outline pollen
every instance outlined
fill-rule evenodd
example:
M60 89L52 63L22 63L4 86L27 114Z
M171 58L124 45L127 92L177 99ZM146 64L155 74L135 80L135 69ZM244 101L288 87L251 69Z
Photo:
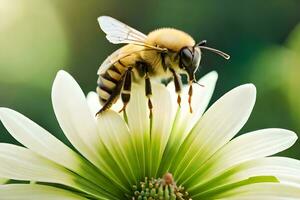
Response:
M139 185L135 185L132 187L133 195L130 199L135 200L192 200L189 195L189 193L185 191L184 187L180 186L177 186L175 182L171 173L167 173L162 177L164 178L157 178L159 179L152 178L150 179L146 177L142 183L141 181Z

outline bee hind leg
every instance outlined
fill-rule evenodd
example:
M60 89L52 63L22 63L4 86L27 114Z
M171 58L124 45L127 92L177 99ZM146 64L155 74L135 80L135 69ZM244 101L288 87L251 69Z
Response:
M128 103L130 100L131 93L132 79L132 68L129 68L125 73L124 78L123 89L121 93L121 98L123 103L123 107L122 108L119 112L123 112L122 111L126 112L126 107Z
M95 116L98 116L99 115L110 108L112 105L112 101L108 100L98 112L97 112Z
M145 93L148 99L148 106L150 113L149 117L152 118L152 112L153 106L150 96L151 98L152 92L152 90L150 78L148 73L147 71L145 78Z
M96 113L96 117L97 116L107 110L111 108L111 107L116 101L118 99L121 92L121 91L123 84L123 80L121 79L117 84L113 90L110 96L105 102L101 109Z

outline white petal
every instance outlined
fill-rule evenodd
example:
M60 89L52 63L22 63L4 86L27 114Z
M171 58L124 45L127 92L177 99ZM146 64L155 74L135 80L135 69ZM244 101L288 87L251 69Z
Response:
M63 71L59 71L57 75L53 84L52 93L52 97L53 107L58 121L60 125L66 136L75 148L79 150L84 156L94 164L99 167L97 157L97 148L99 145L100 138L97 127L95 121L95 117L91 113L88 106L85 96L77 83L68 73Z
M156 177L156 175L160 162L163 153L171 131L173 119L173 117L175 114L176 110L172 108L171 102L172 100L170 95L166 87L161 84L152 84L153 90L153 94L151 98L153 105L153 116L152 120L151 139L151 144L150 151L151 149L150 160L150 171L149 176Z
M111 109L115 111L115 112L119 112L122 108L123 107L123 103L120 97L112 106Z
M95 116L91 113L85 96L77 82L67 72L59 71L53 84L52 93L52 100L55 113L60 126L71 143L79 152L99 169L104 174L125 190L127 190L113 173L115 169L106 161L107 159L102 155L109 155L103 147L103 145L97 125ZM99 152L100 148L105 151Z
M196 125L183 144L180 149L179 155L177 157L181 160L174 160L173 169L176 177L181 180L185 180L189 177L209 158L219 149L235 136L247 121L250 115L254 105L256 96L256 90L253 84L246 84L233 89L227 93L211 106Z
M58 183L64 184L72 182L72 177L70 172L66 169L36 154L30 150L25 148L10 144L0 143L0 176L11 179L20 180L29 180L45 182Z
M283 157L266 157L268 158L263 158L246 162L236 166L231 170L237 171L237 172L228 177L223 179L222 182L236 182L250 177L257 176L264 176L262 175L275 176L282 183L297 185L300 187L300 162L299 160Z
M90 109L91 113L95 115L100 109L101 107L99 100L98 94L95 92L89 92L87 96L87 102Z
M144 177L146 173L146 166L149 166L149 162L150 136L150 123L149 112L147 103L147 99L145 95L145 89L142 83L140 85L134 84L132 86L131 98L127 108L128 125L132 136L134 139L140 165L140 168L142 172L142 176Z
M92 166L64 144L48 132L32 121L21 114L17 112L7 108L0 108L0 117L3 124L13 137L17 140L22 144L39 155L52 161L65 167L94 182L101 184L102 186L108 184L107 180Z
M209 180L221 172L222 172L231 167L240 163L255 159L261 158L275 154L284 150L288 148L294 144L297 139L297 135L290 131L282 129L265 129L263 130L255 131L250 133L244 134L238 137L231 141L220 150L206 163L194 174L193 181L188 185L193 185L195 188L197 182L199 184L205 180Z
M145 95L144 86L143 84L140 85L134 84L133 85L130 102L127 107L128 122L130 129L133 134L138 134L142 135L144 134L148 134L150 130L150 125L149 114L147 102L148 100Z
M242 200L251 200L255 199L262 200L296 200L300 199L300 187L293 186L284 184L272 183L259 183L257 184L253 184L237 188L221 194L214 197L215 199L219 199Z
M132 170L135 169L139 169L138 160L135 154L131 155L134 151L134 147L132 143L128 128L126 125L124 120L116 113L110 110L108 110L96 118L96 123L99 130L100 135L101 139L101 145L98 145L98 150L105 153L107 148L110 153L103 155L101 160L103 169L106 168L106 172L109 172L111 178L116 180L121 177L127 177L127 181L131 184L133 184L133 173L138 177L138 170ZM94 92L90 92L87 96L87 101L91 111L92 115L98 112L101 107L99 100L98 94ZM110 163L114 163L115 160L118 166L108 166L107 161L111 156L112 158ZM121 169L121 175L116 174L115 172L119 172ZM132 158L129 162L128 158ZM129 175L127 176L128 171Z
M55 200L61 199L66 200L88 200L85 198L77 195L73 193L66 190L56 188L48 186L39 185L33 184L11 184L7 185L0 185L0 196L2 200Z
M217 175L216 175L214 179L209 179L204 182L200 185L195 188L190 188L190 192L197 191L204 191L213 189L221 186L230 184L242 181L252 177L265 176L273 176L277 178L281 183L291 184L296 185L300 187L300 161L294 159L283 157L267 157L248 161L234 166L226 170Z
M81 177L76 174L57 164L38 155L32 151L28 149L14 145L10 144L0 143L0 176L10 179L17 180L27 180L36 182L40 182L55 183L62 184L82 191L83 192L100 197L103 197L103 189Z
M111 171L116 172L116 168L120 167L123 174L128 180L130 184L135 184L136 180L138 180L139 174L139 170L138 159L136 154L134 145L133 140L130 135L129 130L125 122L119 114L111 110L106 110L108 111L102 113L97 119L97 123L102 141L103 141L103 148L105 148L110 152L113 159L117 162L118 166L112 167ZM107 155L102 157L107 160ZM99 149L99 151L105 151L103 150Z
M178 109L177 99L177 95L175 92L175 88L173 83L170 83L167 87L171 95L171 103L173 110L177 110L176 116L174 121L172 131L168 141L164 155L163 162L166 161L166 162L161 164L160 174L162 174L169 170L169 161L174 159L172 158L176 156L180 146L190 131L201 117L207 106L213 93L218 75L214 71L209 73L202 78L198 82L204 86L204 87L194 84L194 92L192 100L193 113L190 113L189 108L188 101L188 87L184 87L181 95L182 99L181 107L182 108Z
M182 99L181 108L178 114L175 129L183 131L185 136L195 125L195 124L200 118L204 112L208 105L213 93L216 83L218 76L218 74L214 71L211 72L207 74L198 81L199 85L200 84L204 86L200 86L196 84L193 85L193 89L192 104L193 111L191 114L189 110L188 97L188 93L189 87L187 86L184 87L182 93ZM175 89L171 91L176 97L173 97L173 102L175 102L176 106L176 111L178 106L176 102L177 97L175 93L174 94ZM168 84L171 85L175 85L173 84Z
M152 87L153 95L151 96L151 100L153 104L153 113L151 133L150 132L150 113L148 107L148 100L145 95L144 86L142 83L140 85L134 84L132 90L132 96L130 101L128 105L127 113L128 117L128 123L130 130L131 134L134 139L140 163L140 167L143 171L141 176L145 176L146 172L151 176L155 176L159 166L160 160L170 133L171 128L174 114L175 112L172 108L170 95L167 90L164 86L158 83L152 82ZM149 139L151 134L151 140Z
M78 156L69 148L64 144L48 132L32 121L21 114L17 112L7 108L0 108L0 117L3 124L13 137L22 144L38 154L72 170L77 170L80 164Z

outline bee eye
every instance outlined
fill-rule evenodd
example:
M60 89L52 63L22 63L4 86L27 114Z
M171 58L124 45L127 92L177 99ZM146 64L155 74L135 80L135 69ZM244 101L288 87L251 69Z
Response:
M189 48L185 47L187 48L183 48L180 52L180 57L181 63L184 67L188 67L191 66L191 65L193 61L193 56L192 52Z

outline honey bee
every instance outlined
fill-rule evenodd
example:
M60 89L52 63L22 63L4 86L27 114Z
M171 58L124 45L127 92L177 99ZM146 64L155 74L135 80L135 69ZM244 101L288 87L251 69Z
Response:
M152 91L151 86L151 79L155 78L159 80L170 78L174 78L175 89L178 96L177 101L180 106L181 98L180 94L182 89L182 84L180 74L187 74L189 83L189 96L188 100L190 107L190 112L192 112L191 104L193 89L191 84L196 83L195 74L200 63L201 55L201 49L209 50L221 56L226 59L230 59L229 55L219 50L206 46L206 41L204 40L198 43L188 34L182 31L172 28L161 28L153 31L146 35L111 17L107 16L102 16L98 18L101 29L106 33L106 37L112 44L127 44L114 52L102 63L97 73L99 76L96 90L99 96L100 102L103 106L96 115L110 108L118 99L121 96L123 107L120 111L125 111L127 105L130 100L132 81L136 82L145 81L145 94L148 99L148 105L151 117L153 107L151 100Z

